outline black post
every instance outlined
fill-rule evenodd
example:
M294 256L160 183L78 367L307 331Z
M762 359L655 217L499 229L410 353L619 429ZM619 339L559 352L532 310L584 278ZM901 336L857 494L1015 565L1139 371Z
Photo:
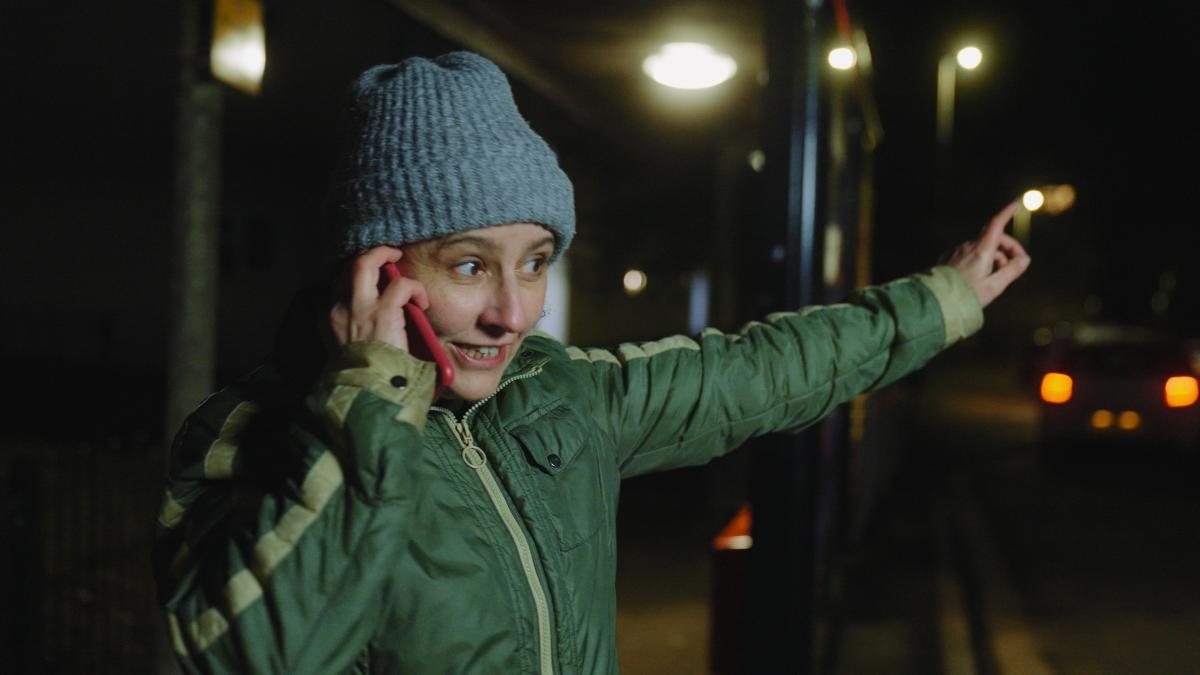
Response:
M207 28L212 12L212 1L189 0L180 3L179 89L177 103L177 127L173 222L170 229L169 282L164 443L166 449L188 413L214 389L215 378L219 232L221 161L220 149L223 102L221 86L209 76L206 63L211 39Z
M745 672L811 673L814 665L814 588L819 458L819 437L813 430L797 435L774 435L753 443L750 490L753 513L753 538L748 595L750 608ZM822 1L788 2L768 0L765 5L768 81L765 98L766 204L766 228L784 241L784 284L777 297L783 307L793 309L815 302L815 281L820 278L816 233L818 185L819 71L821 60L817 16Z

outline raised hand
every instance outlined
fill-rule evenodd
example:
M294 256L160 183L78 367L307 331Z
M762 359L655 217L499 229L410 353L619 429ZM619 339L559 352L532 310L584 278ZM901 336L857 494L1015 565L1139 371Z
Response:
M995 215L976 240L965 242L955 249L948 263L963 273L973 288L982 306L986 307L1002 293L1008 286L1025 272L1031 260L1019 241L1004 232L1007 223L1011 220L1019 205L1015 201Z
M423 309L428 308L429 303L425 288L421 283L406 277L399 277L380 291L381 266L399 261L404 254L399 248L380 246L361 253L347 269L340 283L336 303L329 313L330 325L339 346L350 342L371 340L384 341L407 351L408 345L403 306L413 300Z

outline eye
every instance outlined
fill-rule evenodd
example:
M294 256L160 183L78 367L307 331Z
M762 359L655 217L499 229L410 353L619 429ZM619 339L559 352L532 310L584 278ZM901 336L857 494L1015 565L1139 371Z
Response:
M483 269L481 263L475 260L468 260L455 265L452 269L459 274L466 276L475 276L482 273Z
M543 256L539 256L526 261L522 266L522 271L531 274L536 274L540 272L545 268L546 262L546 258Z

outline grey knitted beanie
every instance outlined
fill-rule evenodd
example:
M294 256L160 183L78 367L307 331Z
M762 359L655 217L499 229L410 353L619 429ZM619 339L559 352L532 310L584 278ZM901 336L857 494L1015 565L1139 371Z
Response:
M555 260L567 249L576 229L572 187L550 147L530 128L517 109L506 77L494 63L472 52L455 52L432 59L411 58L397 64L376 66L362 73L353 84L344 145L331 196L336 252L341 258L378 245L400 245L494 225L522 222L540 223L556 235Z

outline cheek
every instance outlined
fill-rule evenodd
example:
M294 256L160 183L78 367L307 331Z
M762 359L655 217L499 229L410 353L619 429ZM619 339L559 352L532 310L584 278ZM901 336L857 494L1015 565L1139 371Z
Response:
M527 323L531 327L541 319L545 308L546 288L544 285L539 288L529 289L525 294L523 302Z
M468 330L474 326L479 313L478 298L474 295L452 287L434 284L427 286L430 305L426 313L435 332L441 337L450 337Z

